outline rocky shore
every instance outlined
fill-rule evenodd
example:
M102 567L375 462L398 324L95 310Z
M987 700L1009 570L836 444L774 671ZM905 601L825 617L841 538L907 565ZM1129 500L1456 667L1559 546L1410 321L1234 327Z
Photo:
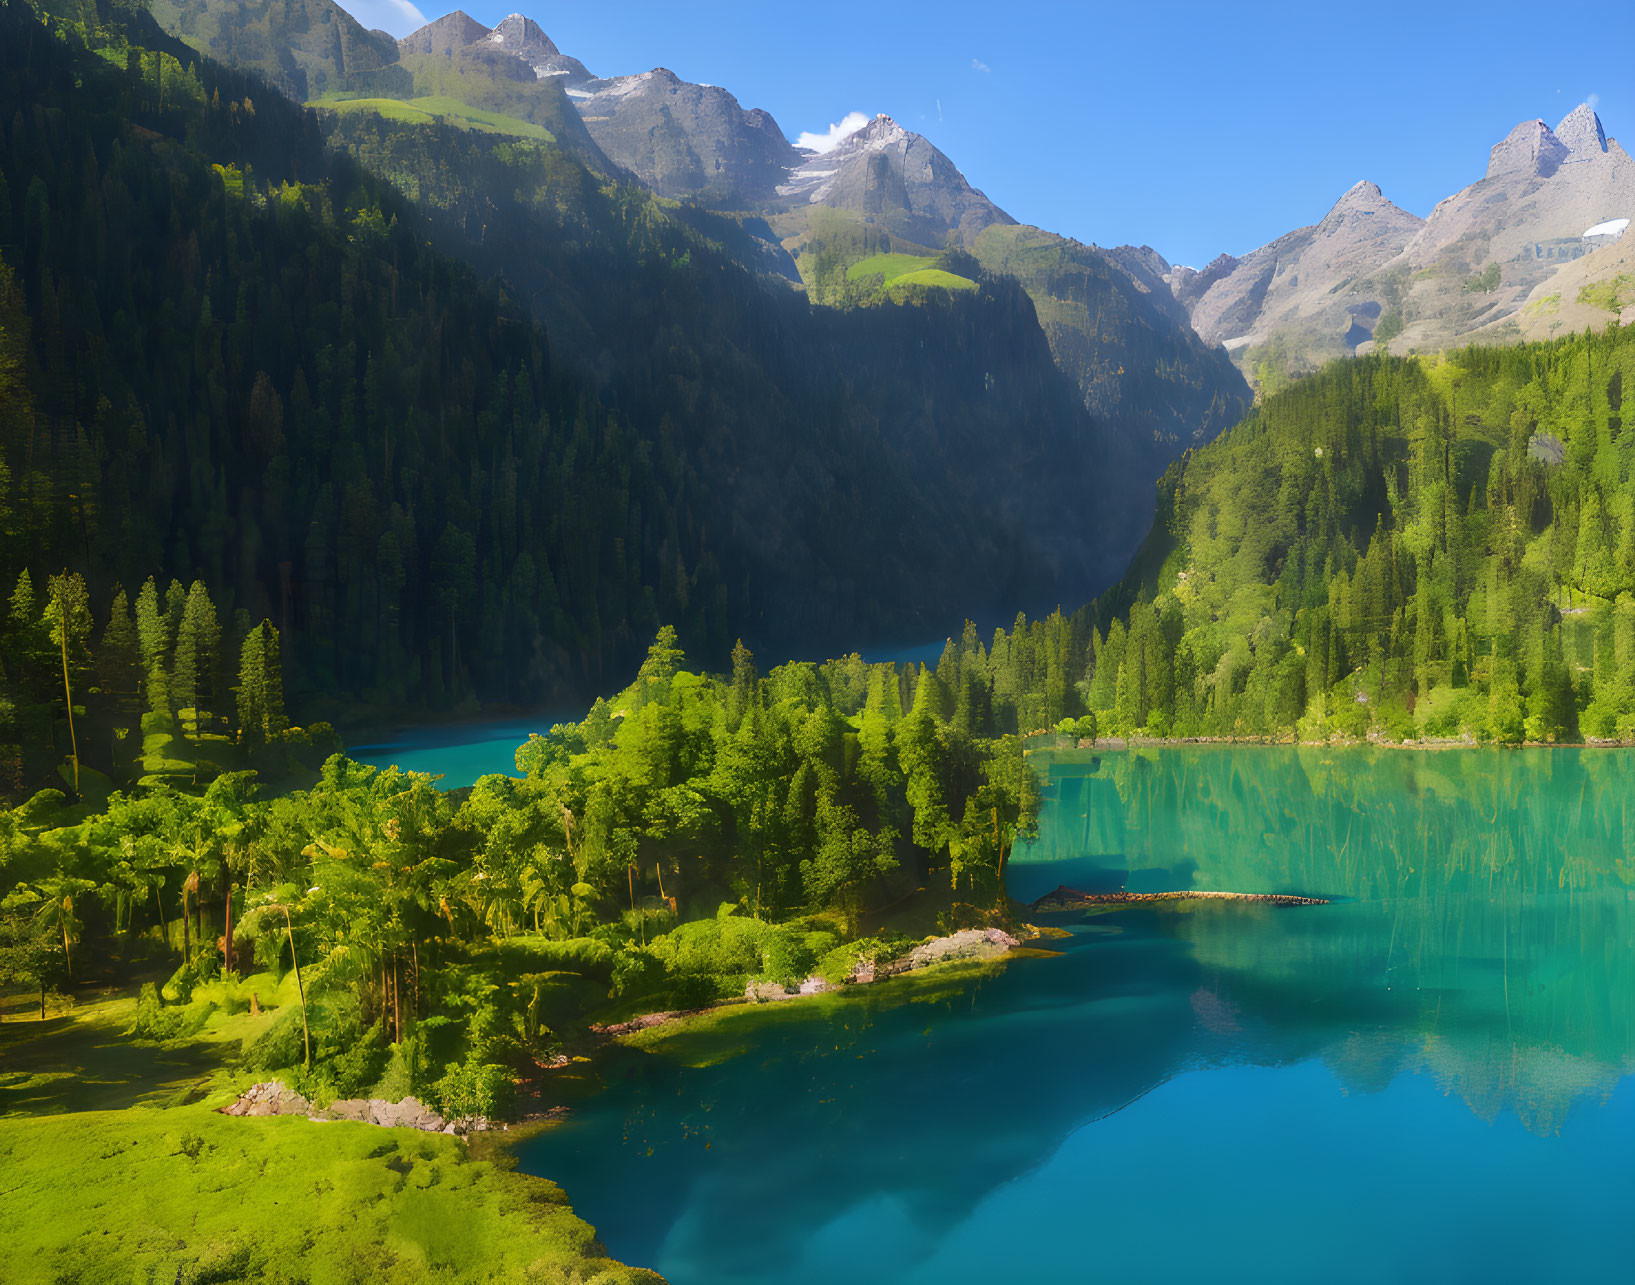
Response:
M968 929L922 943L897 959L877 965L874 960L860 960L839 987L817 976L808 977L792 987L773 982L750 982L743 996L722 1000L702 1008L651 1013L622 1022L590 1027L593 1033L608 1040L748 1003L771 1003L837 990L848 986L868 984L941 963L996 958L1021 944L1017 938L998 928Z
M394 1103L379 1099L343 1099L334 1101L326 1108L318 1109L306 1098L278 1081L256 1083L235 1101L222 1109L221 1114L234 1116L301 1115L318 1122L345 1120L358 1121L391 1128L410 1128L425 1132L462 1136L496 1127L485 1116L449 1121L411 1096Z

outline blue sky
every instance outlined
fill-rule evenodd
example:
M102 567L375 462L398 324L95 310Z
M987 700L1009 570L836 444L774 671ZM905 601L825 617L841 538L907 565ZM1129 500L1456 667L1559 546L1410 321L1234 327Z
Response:
M1355 181L1370 178L1396 203L1422 216L1441 198L1482 177L1489 148L1521 120L1541 117L1553 127L1574 105L1593 96L1608 134L1635 148L1635 5L1619 0L1596 6L1374 4L1346 6L1014 3L902 0L894 4L778 6L744 1L617 0L596 4L469 2L465 11L490 26L520 3L560 47L603 76L667 66L685 79L724 85L746 106L767 108L789 136L825 129L851 112L886 112L939 145L978 188L1015 217L1088 242L1150 244L1172 261L1200 265L1223 250L1239 254L1318 217ZM419 14L411 0L342 0L366 24L406 34Z

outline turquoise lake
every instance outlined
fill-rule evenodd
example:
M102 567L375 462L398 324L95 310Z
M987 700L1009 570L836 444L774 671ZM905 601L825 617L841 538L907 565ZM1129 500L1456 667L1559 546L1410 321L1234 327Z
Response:
M1506 1282L1629 1280L1635 1254L1635 755L1617 751L1414 751L1180 747L1035 757L1047 785L1039 839L1012 857L1008 890L1025 901L1053 888L1290 892L1334 899L1314 908L1199 901L1038 918L1068 931L1053 957L1021 958L973 981L899 980L830 998L749 1010L649 1051L614 1049L596 1065L600 1088L519 1152L522 1169L553 1178L618 1259L657 1269L676 1285L1041 1281Z
M1627 1281L1635 1251L1635 756L1619 753L1181 748L1053 757L1039 841L1012 859L1011 892L1026 899L1054 887L1284 891L1337 898L1332 906L1280 908L1205 901L1056 918L1071 934L1058 958L1024 959L965 987L864 991L830 1003L745 1015L737 1055L707 1066L697 1055L619 1052L603 1068L604 1089L523 1150L523 1167L558 1180L616 1257L658 1269L677 1285L741 1282L1246 1281Z
M407 730L382 742L348 747L347 754L357 761L379 767L396 766L406 771L420 771L442 776L439 784L447 790L471 785L482 775L499 774L516 775L515 750L534 732L546 733L556 722L575 721L584 713L575 714L565 712Z

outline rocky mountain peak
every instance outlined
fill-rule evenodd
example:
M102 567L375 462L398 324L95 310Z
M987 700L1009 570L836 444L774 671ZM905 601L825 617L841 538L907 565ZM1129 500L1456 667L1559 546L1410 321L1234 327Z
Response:
M850 137L861 145L883 145L901 140L909 136L909 132L899 125L888 115L880 113Z
M1569 155L1568 149L1540 118L1518 124L1506 138L1492 148L1486 177L1491 179L1501 175L1525 172L1548 178Z
M1597 114L1586 102L1578 106L1561 121L1554 131L1556 137L1575 157L1580 154L1607 153L1607 142L1601 122Z
M399 48L405 52L428 54L449 54L490 35L490 30L474 20L460 10L456 10L425 25L399 41Z
M559 48L533 20L519 13L513 13L502 20L486 37L489 41L519 56L555 56L560 54Z
M1356 183L1343 194L1318 225L1319 235L1332 235L1347 226L1377 224L1381 227L1417 226L1421 220L1389 202L1377 184L1366 179Z
M1342 208L1365 207L1383 202L1385 199L1382 191L1377 184L1367 180L1360 180L1344 193L1334 208Z

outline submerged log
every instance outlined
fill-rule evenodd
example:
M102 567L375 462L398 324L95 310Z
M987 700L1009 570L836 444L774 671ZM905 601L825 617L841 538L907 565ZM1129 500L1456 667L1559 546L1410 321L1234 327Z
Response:
M1286 906L1331 904L1328 899L1282 894L1195 890L1182 890L1145 893L1118 892L1106 893L1090 893L1061 885L1029 905L1031 911L1063 911L1114 905L1189 900L1221 900Z

